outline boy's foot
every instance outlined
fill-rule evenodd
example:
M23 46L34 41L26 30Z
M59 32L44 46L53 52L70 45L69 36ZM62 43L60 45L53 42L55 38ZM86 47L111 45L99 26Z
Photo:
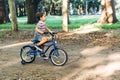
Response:
M43 53L39 55L44 59L48 59L48 57L44 54Z

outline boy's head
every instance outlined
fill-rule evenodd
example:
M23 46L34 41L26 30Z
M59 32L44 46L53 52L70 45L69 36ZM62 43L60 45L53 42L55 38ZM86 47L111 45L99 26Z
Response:
M46 20L46 14L43 12L39 13L41 12L37 12L36 15L37 19L42 21L45 22Z

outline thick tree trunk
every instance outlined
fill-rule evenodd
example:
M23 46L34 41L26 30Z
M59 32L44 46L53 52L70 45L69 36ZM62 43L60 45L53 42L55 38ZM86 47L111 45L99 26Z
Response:
M26 6L27 16L28 18L27 23L32 24L36 22L36 16L35 15L37 10L37 6L39 2L36 0L26 0Z
M115 13L115 9L114 0L102 0L101 3L102 9L102 13L100 19L99 18L98 23L103 23L101 24L106 23L113 23L117 22L116 14Z
M16 14L15 1L16 0L8 0L10 12L12 23L12 31L18 31L18 27Z
M63 0L62 15L63 15L63 30L64 32L68 32L68 0Z

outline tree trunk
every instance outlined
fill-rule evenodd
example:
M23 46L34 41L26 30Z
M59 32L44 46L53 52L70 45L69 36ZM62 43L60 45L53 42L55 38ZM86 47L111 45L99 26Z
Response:
M98 23L103 23L101 24L108 23L114 23L118 21L116 17L115 9L114 0L103 0L101 1L102 11L101 17L98 21Z
M10 12L12 24L12 31L18 31L18 27L16 14L15 1L16 0L8 0Z
M69 15L70 11L70 4L69 0L68 1L68 2L67 6L68 4L67 9L68 7L67 12L67 17L68 21L67 21L69 25L70 23Z
M68 0L63 0L62 4L63 3L62 9L63 21L63 30L64 32L68 32Z
M26 0L26 10L28 19L27 22L28 24L32 24L36 22L36 18L35 13L36 15L37 8L38 2L39 4L38 0Z

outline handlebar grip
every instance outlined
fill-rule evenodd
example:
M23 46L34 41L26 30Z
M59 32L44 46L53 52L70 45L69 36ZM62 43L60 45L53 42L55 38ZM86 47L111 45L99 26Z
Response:
M51 32L53 33L47 32L42 33L45 34L49 34L53 36L56 34L58 33L56 32Z
M50 32L45 32L42 34L48 34Z
M52 32L52 34L57 34L57 32Z

